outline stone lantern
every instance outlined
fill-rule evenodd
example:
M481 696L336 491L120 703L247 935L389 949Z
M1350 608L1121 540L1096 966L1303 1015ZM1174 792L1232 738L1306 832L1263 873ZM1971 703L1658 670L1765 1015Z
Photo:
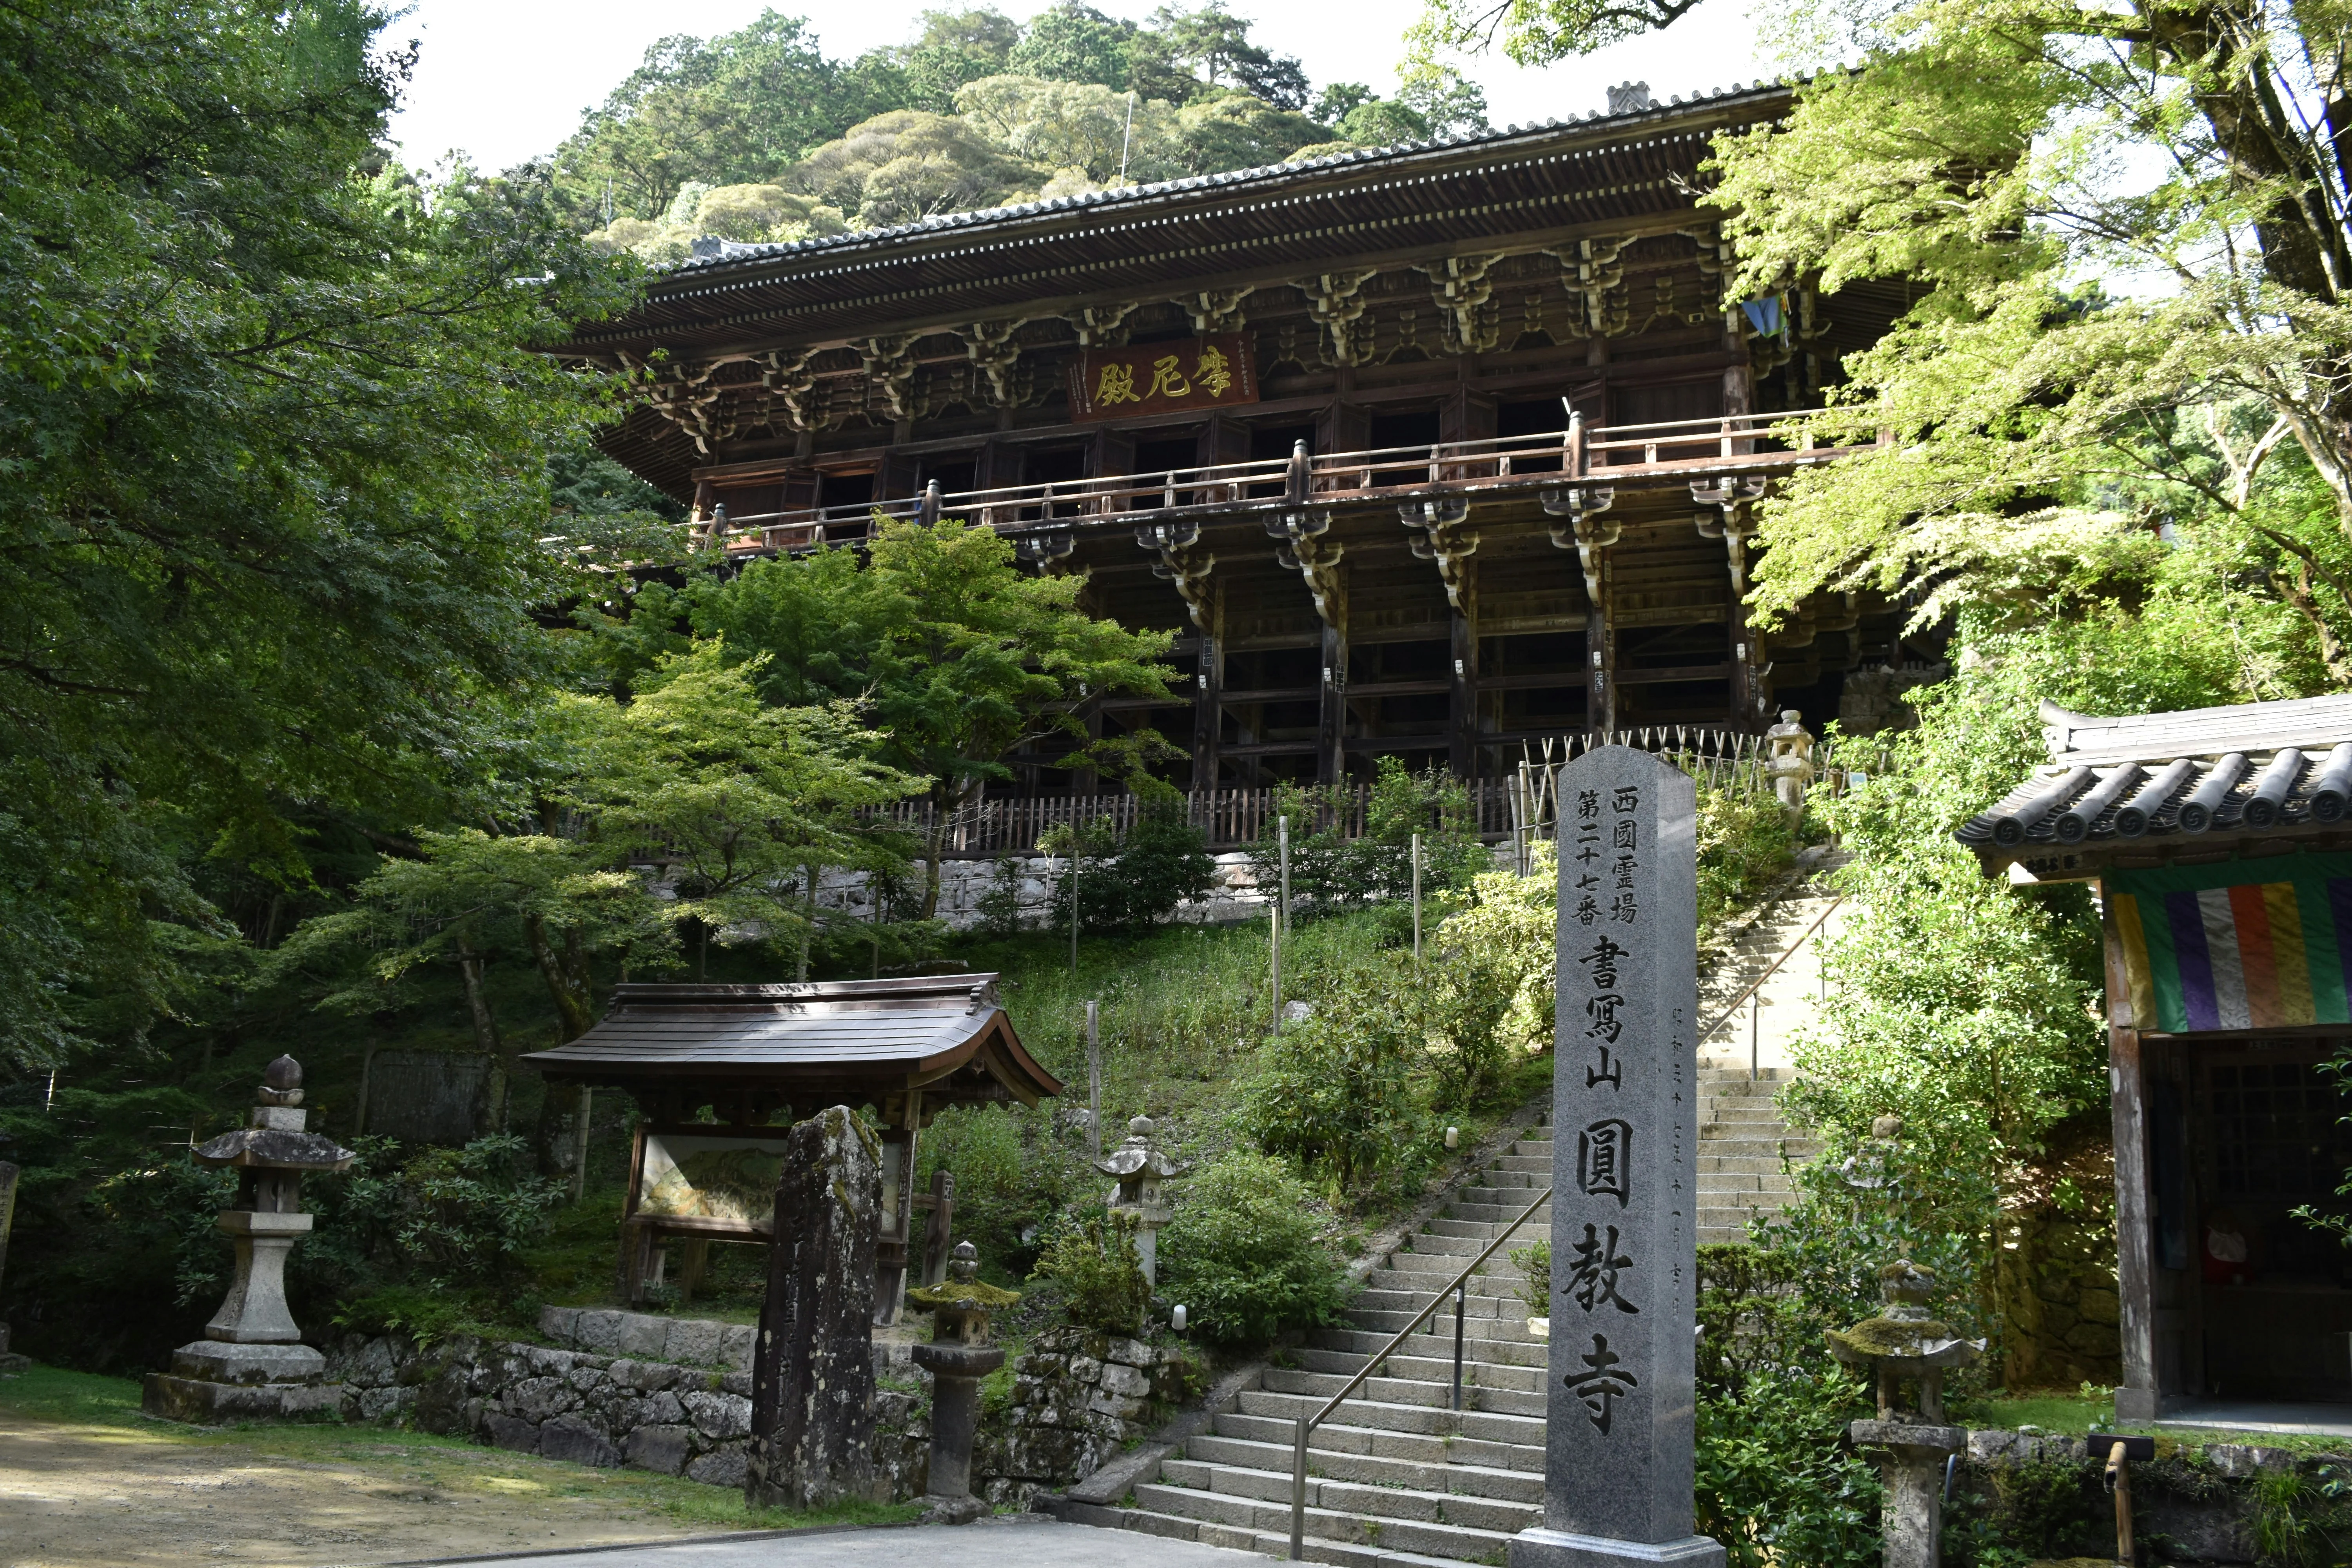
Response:
M1770 782L1785 815L1793 822L1802 815L1807 789L1817 774L1813 756L1816 741L1802 726L1800 710L1783 710L1779 722L1768 728L1764 739L1766 751L1763 772Z
M1945 1424L1941 1385L1947 1369L1972 1364L1982 1354L1985 1342L1958 1339L1926 1305L1934 1286L1933 1272L1904 1259L1881 1270L1885 1312L1844 1331L1826 1333L1832 1352L1843 1363L1874 1369L1878 1419L1852 1422L1849 1435L1857 1447L1879 1450L1886 1496L1884 1521L1885 1568L1938 1568L1942 1480L1945 1459L1966 1447L1966 1431ZM1906 1402L1906 1384L1916 1395Z
M911 1347L912 1359L933 1375L932 1426L926 1488L928 1521L967 1524L987 1513L988 1506L970 1494L970 1472L979 1413L978 1383L1005 1362L1004 1351L988 1342L992 1311L1016 1303L1019 1295L979 1281L976 1247L968 1240L955 1245L943 1284L908 1290L907 1300L933 1312L933 1341Z
M297 1240L313 1227L314 1216L299 1209L299 1187L303 1173L341 1171L355 1156L326 1136L307 1131L299 1066L288 1055L270 1062L248 1126L215 1137L194 1151L200 1163L238 1171L237 1198L217 1217L216 1227L232 1237L236 1250L236 1274L223 1304L205 1328L205 1337L175 1351L171 1371L148 1375L142 1406L152 1415L193 1422L322 1415L338 1409L341 1389L323 1383L324 1357L302 1342L286 1301L283 1274L287 1258Z
M1179 1173L1179 1164L1150 1142L1156 1126L1148 1117L1137 1116L1129 1122L1129 1138L1096 1168L1118 1183L1107 1198L1108 1207L1132 1215L1137 1222L1137 1248L1139 1265L1148 1285L1156 1287L1156 1234L1172 1216L1172 1209L1164 1200L1161 1183Z

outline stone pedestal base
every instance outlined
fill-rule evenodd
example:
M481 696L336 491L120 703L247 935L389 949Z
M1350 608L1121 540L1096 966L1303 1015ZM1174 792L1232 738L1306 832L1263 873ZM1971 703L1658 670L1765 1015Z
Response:
M2115 1390L2116 1418L2119 1422L2152 1422L2158 1418L2160 1412L2160 1401L2156 1389L2121 1386Z
M967 1495L961 1498L951 1499L928 1496L923 1500L927 1506L919 1522L927 1524L966 1525L990 1515L991 1508L984 1500Z
M1965 1449L1968 1436L1963 1428L1884 1420L1852 1422L1848 1432L1856 1447L1878 1449L1885 1496L1882 1510L1885 1568L1938 1568L1940 1558L1940 1520L1944 1463L1948 1457Z
M13 1374L27 1369L31 1364L30 1358L9 1351L9 1325L0 1321L0 1375Z
M202 1425L220 1425L240 1420L332 1420L341 1413L343 1385L332 1384L220 1383L159 1373L146 1376L142 1409L154 1417Z
M1004 1363L1004 1351L994 1346L967 1346L932 1342L911 1347L912 1360L933 1373L933 1414L925 1500L940 1522L968 1523L990 1510L970 1496L970 1474L979 1412L979 1381ZM960 1511L963 1517L947 1517Z
M1625 1568L1632 1564L1661 1565L1664 1568L1724 1568L1727 1557L1724 1547L1710 1538L1696 1536L1663 1543L1644 1543L1572 1533L1538 1527L1523 1531L1511 1540L1507 1555L1508 1568Z

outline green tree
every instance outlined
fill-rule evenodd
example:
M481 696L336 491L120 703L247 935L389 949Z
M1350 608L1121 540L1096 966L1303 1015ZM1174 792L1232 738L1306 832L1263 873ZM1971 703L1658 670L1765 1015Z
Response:
M1123 91L1133 86L1133 54L1139 29L1134 23L1114 19L1078 0L1062 0L1031 20L1007 58L1006 68L1013 73L1054 80L1097 84Z
M709 937L804 950L811 912L803 889L822 867L850 867L879 872L903 866L903 858L857 820L861 809L887 805L922 785L870 758L875 743L854 703L785 708L761 702L756 685L764 657L730 664L722 645L704 642L687 654L667 657L640 682L635 700L617 709L586 698L604 717L594 761L575 798L593 814L598 839L635 864L664 864L677 895L669 918L693 923L698 933L697 975L701 975Z
M1766 508L1759 608L1768 621L1822 587L1878 586L1970 569L1987 532L2019 549L2034 532L2224 518L2256 539L2283 595L2332 642L2347 629L2341 542L2352 539L2352 163L2341 137L2352 91L2346 15L2331 6L2259 9L2229 0L2082 7L2032 0L1849 7L1785 0L1764 22L1800 58L1863 59L1812 79L1786 121L1718 139L1719 205L1741 258L1731 299L1899 279L1916 302L1884 342L1846 361L1848 412L1823 422L1830 435L1895 434L1879 453L1803 475ZM1487 12L1465 0L1434 0L1417 34L1424 58L1496 40L1526 65L1581 53L1682 16L1685 0L1525 0ZM2282 526L2270 479L2284 489L2311 482L2337 543L2325 550L2309 526ZM2118 298L2082 279L2134 289ZM2352 678L2335 650L2335 679Z
M798 190L869 226L885 226L945 213L1005 204L1037 190L1050 172L996 145L961 119L916 110L893 110L851 127L840 139L817 147L782 177Z
M929 529L908 521L878 520L863 568L845 548L764 563L695 592L692 611L698 627L724 636L734 656L768 655L754 678L769 701L859 695L879 736L878 760L927 781L931 811L922 919L937 913L942 847L956 811L977 798L988 782L1011 776L1003 755L1029 741L1060 732L1099 766L1131 775L1161 754L1148 731L1139 739L1089 743L1076 706L1090 694L1165 694L1167 633L1129 631L1080 608L1077 579L1024 575L1008 542L991 529L950 518Z
M457 173L432 192L383 163L377 145L408 57L378 48L379 14L332 0L271 8L208 0L170 8L137 0L31 0L0 14L0 130L10 148L0 194L0 1049L19 1065L50 1064L93 1030L123 1038L178 1006L234 937L193 879L211 853L284 889L308 884L294 819L305 801L408 812L442 793L436 753L476 690L534 680L546 650L527 610L572 591L572 579L537 540L547 531L548 458L607 416L600 384L534 351L629 299L627 278L571 240L540 188Z
M907 86L907 107L943 113L951 110L956 93L969 83L1006 71L1013 50L1023 40L1021 25L990 5L972 8L927 11L919 15L917 34L910 43L884 52L903 74Z

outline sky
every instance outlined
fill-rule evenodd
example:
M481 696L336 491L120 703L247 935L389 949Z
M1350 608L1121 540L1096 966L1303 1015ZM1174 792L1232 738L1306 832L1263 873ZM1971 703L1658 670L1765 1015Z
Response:
M416 39L423 47L407 99L393 127L404 163L425 167L460 150L480 169L500 170L552 149L577 125L582 110L602 100L659 37L680 33L707 37L740 29L767 7L760 0L415 0L384 33L386 43ZM1523 70L1497 55L1471 62L1466 71L1486 89L1495 125L1538 121L1603 110L1607 85L1643 79L1660 102L1770 75L1756 50L1741 0L1704 0L1671 29L1550 68ZM1419 14L1420 0L1234 0L1230 9L1255 21L1254 38L1278 53L1299 57L1314 84L1361 80L1383 94L1393 90L1402 34ZM842 58L908 37L921 4L879 5L868 0L773 0L777 9L807 16L827 54ZM1159 0L1093 0L1098 10L1142 21ZM1023 19L1044 8L1047 0L998 0L1000 9Z

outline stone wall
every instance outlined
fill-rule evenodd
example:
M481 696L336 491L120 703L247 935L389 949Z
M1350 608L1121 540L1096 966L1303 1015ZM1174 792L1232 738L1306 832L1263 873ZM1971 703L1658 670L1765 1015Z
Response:
M2085 1382L2110 1387L2122 1382L2112 1157L2105 1127L2076 1123L2058 1131L2044 1163L2025 1169L2004 1205L1995 1280L2001 1317L2002 1382L2009 1389L2074 1388Z
M548 1308L541 1320L548 1336L594 1348L572 1349L456 1338L422 1350L404 1338L349 1336L328 1349L328 1377L345 1385L345 1418L388 1421L595 1467L632 1466L730 1488L743 1485L751 1416L751 1328L633 1312ZM974 1457L973 1490L993 1504L1020 1508L1039 1493L1068 1487L1151 1431L1198 1381L1198 1366L1179 1350L1067 1328L1045 1331L1010 1364L1011 1398L985 1399ZM930 1375L910 1361L904 1342L877 1343L875 1463L900 1500L921 1495L927 1477Z
M1267 898L1257 886L1255 868L1246 854L1235 851L1213 856L1213 888L1207 898L1180 905L1173 919L1187 923L1229 923L1265 918ZM950 859L943 861L939 916L953 929L966 930L980 922L981 900L996 886L997 862L986 859ZM1051 921L1053 896L1067 868L1066 859L1038 856L1011 857L1016 900L1024 927L1040 930ZM870 919L874 910L867 876L862 872L829 872L819 880L819 905L860 919ZM914 862L912 885L919 889L924 862Z
M2113 1500L2104 1489L2104 1461L2092 1461L2084 1439L2022 1431L1971 1430L1955 1504L1946 1516L1947 1561L1979 1561L1988 1543L2040 1560L2113 1558L2115 1542ZM2147 1561L2175 1563L2247 1564L2255 1563L2256 1482L2301 1471L2314 1509L2333 1508L2321 1490L2332 1480L2352 1477L2352 1459L2303 1455L2286 1448L2232 1443L2191 1444L2158 1436L2156 1458L2132 1465L2135 1532Z

